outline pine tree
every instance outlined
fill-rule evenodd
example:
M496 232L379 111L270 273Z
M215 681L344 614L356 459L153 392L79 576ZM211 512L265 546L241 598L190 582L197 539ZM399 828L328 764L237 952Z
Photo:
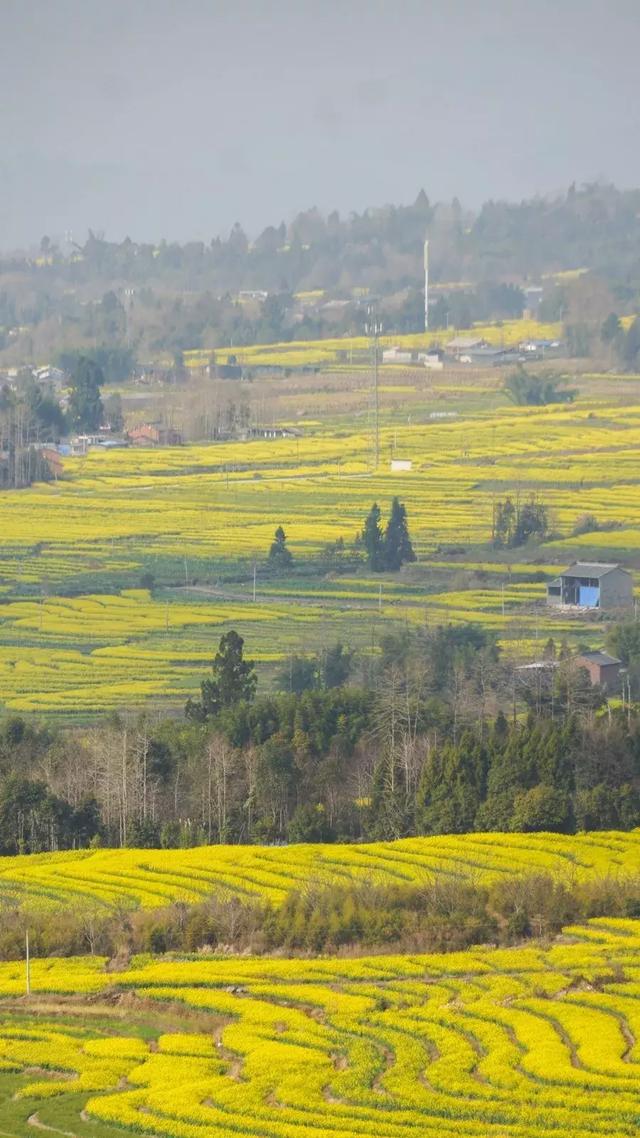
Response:
M231 630L220 638L218 651L212 665L213 678L205 680L201 683L201 702L188 701L186 707L186 716L200 722L242 701L250 702L254 698L257 682L255 671L255 664L251 661L246 661L243 656L244 640L235 630Z
M380 522L381 518L381 512L378 504L374 503L365 522L362 538L367 557L367 561L369 568L376 572L381 572L385 569L384 548L384 538Z
M274 536L274 541L270 547L269 556L269 563L280 571L290 567L293 560L292 554L286 545L286 535L282 526L278 526Z
M387 570L398 571L404 563L413 562L417 559L409 536L405 506L399 501L398 497L394 497L392 504L391 512L385 533L383 555L384 565Z

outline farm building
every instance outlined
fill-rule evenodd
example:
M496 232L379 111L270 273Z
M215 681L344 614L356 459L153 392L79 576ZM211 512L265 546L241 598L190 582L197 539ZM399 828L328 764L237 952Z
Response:
M633 606L633 584L631 574L617 564L576 562L547 585L547 603L552 606L559 606L580 609L604 609L627 608Z
M302 438L302 432L295 428L274 426L251 426L243 434L246 439L259 439Z
M172 428L161 427L154 424L143 424L130 429L127 436L133 446L170 446L182 444L182 437L180 433Z
M52 446L44 446L39 448L41 456L48 465L50 473L56 480L63 475L63 463L60 453Z
M411 364L418 355L409 350L404 350L397 346L394 346L383 350L382 355L382 363L398 363Z
M621 661L601 651L584 652L576 658L576 664L588 671L592 685L599 684L609 691L618 689L620 682Z
M494 346L481 346L477 348L471 348L461 354L458 355L459 362L479 365L496 366L503 366L510 363L518 363L520 359L519 353L509 348L502 348Z
M444 366L444 351L440 348L433 348L418 354L418 362L422 364L427 368L431 370L443 370Z
M459 359L462 355L466 355L471 351L475 351L489 346L486 340L479 336L456 336L448 342L445 346L447 354Z

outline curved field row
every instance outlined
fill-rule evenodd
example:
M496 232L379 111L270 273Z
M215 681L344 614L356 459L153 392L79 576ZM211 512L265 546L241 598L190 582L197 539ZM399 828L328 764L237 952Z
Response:
M413 1138L416 1134L461 1138L582 1138L635 1135L640 1113L640 921L602 919L566 931L562 941L549 948L481 949L445 955L305 960L137 958L125 973L105 972L103 959L34 961L33 987L40 1018L28 1019L28 1003L16 1019L15 1004L0 1005L0 1112L5 1081L12 1076L14 1100L35 1123L46 1126L54 1116L59 1129L72 1136L84 1129L78 1115L108 1127L166 1138L226 1138L237 1134L265 1138ZM127 1026L95 1027L76 1001L65 1005L63 994L104 996L126 993ZM150 1037L137 1029L151 1010L185 1008L185 1028ZM21 965L0 964L0 998L14 998L22 989ZM62 1022L46 1012L52 997ZM69 1027L65 1010L81 1020Z
M336 883L371 881L381 884L423 884L437 875L466 881L488 882L503 876L541 872L567 879L640 874L640 829L629 833L607 832L569 836L557 834L480 834L417 838L361 845L298 845L286 847L218 846L181 850L89 850L0 859L0 894L24 902L65 906L89 899L105 905L122 904L154 908L177 900L196 902L211 894L259 898L278 903L293 889Z

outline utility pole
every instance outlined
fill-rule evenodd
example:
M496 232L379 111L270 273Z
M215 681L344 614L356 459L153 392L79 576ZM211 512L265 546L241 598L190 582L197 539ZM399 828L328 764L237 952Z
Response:
M127 349L130 347L131 339L130 329L131 315L133 307L133 299L135 291L133 288L125 288L124 291L125 301L123 306L125 317L125 336Z
M429 327L429 241L425 239L424 244L424 331L427 332ZM448 319L447 326L448 328Z
M379 339L382 329L382 325L371 305L367 310L367 321L365 325L365 331L369 339L372 372L373 392L373 411L374 415L373 428L373 460L374 470L378 469L380 444L379 435Z
M31 982L30 959L30 955L29 932L27 927L25 934L25 951L26 973L26 994L29 998L31 994Z
M253 572L253 594L252 599L254 604L256 601L256 597L257 575L257 565L254 561Z

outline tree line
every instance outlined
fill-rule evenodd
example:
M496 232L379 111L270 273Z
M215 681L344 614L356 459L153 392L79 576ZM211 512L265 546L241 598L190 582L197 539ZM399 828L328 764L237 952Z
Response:
M526 295L513 281L549 280L539 311L540 320L564 320L571 354L587 354L594 338L588 300L575 306L571 298L574 281L553 284L558 265L587 267L611 294L598 325L617 302L620 311L634 311L639 291L640 192L596 183L570 189L555 197L511 203L489 200L477 212L465 208L458 199L434 204L422 190L411 204L340 216L336 210L325 216L316 209L303 211L288 224L270 224L253 241L237 223L228 234L205 241L111 242L92 230L80 246L67 253L44 235L39 257L14 255L0 259L0 350L20 350L23 358L48 358L59 346L134 346L140 353L173 352L196 348L309 339L361 333L363 316L353 291L365 286L379 295L385 329L410 333L421 330L425 303L421 289L423 240L429 238L433 282L469 282L468 287L444 290L432 300L431 328L470 327L474 321L510 319L522 315ZM299 293L316 293L316 305L300 304ZM242 291L270 294L264 299L238 298ZM339 310L322 306L329 297L344 301Z
M14 898L0 899L0 960L17 960L23 956L25 929L28 921L31 953L39 957L91 954L109 957L121 968L134 953L249 953L256 955L285 951L288 956L328 953L350 955L378 950L414 953L460 951L475 944L512 945L531 939L552 938L568 924L600 916L631 918L640 917L640 880L638 876L562 881L541 872L501 879L486 885L427 875L421 883L380 886L369 880L327 887L318 884L290 892L279 905L256 899L234 897L227 899L214 895L197 904L176 903L152 909L114 908L79 896L62 910L42 908L23 912Z
M356 660L350 650L339 644L314 659L307 677L292 665L281 668L279 693L261 694L241 638L233 631L223 636L209 676L203 679L199 698L188 701L184 718L121 714L84 729L44 727L12 716L0 728L0 853L18 853L96 845L169 847L221 842L357 841L475 830L563 830L636 827L640 822L640 719L632 706L614 707L564 649L543 684L530 683L500 654L494 636L477 625L428 627L385 637L379 657ZM625 646L633 677L640 658L637 634L622 625L617 637Z

